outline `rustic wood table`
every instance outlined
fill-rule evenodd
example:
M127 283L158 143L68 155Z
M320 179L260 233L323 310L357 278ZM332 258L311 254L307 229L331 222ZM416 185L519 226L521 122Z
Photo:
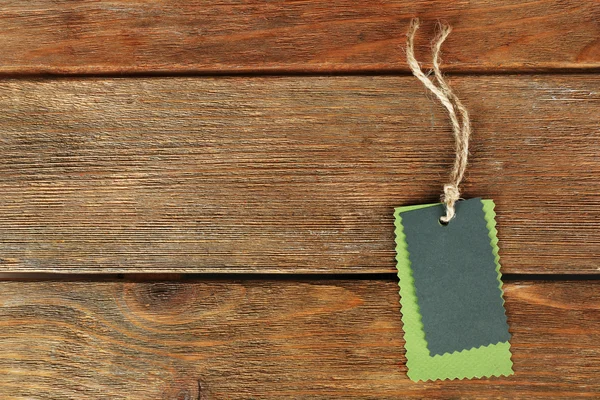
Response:
M10 399L459 398L600 398L600 2L588 0L489 1L407 0L355 2L350 0L269 2L250 0L211 2L197 0L1 1L0 11L0 399ZM437 19L454 26L442 54L449 81L471 112L474 132L463 196L495 199L515 374L507 378L415 383L407 379L394 254L393 207L437 201L453 158L453 138L445 111L407 70L403 48L409 19L421 17L417 56L427 61Z

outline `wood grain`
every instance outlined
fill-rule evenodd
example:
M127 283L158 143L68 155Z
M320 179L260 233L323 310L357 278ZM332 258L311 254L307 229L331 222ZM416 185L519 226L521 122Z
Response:
M349 0L268 2L253 0L210 2L195 0L170 0L60 1L42 0L12 1L2 0L0 4L0 73L17 74L63 73L74 74L133 73L184 73L336 71L407 71L402 50L408 21L418 15L425 23L419 42L418 56L426 62L430 59L428 47L437 20L444 20L455 28L445 48L444 58L447 68L453 71L495 71L600 68L600 5L597 1L563 0L511 1L407 0L358 2Z
M0 392L3 398L69 399L74 398L146 399L327 398L395 399L400 398L557 398L596 397L600 391L600 281L513 283L506 285L506 307L512 334L512 346L515 376L481 380L413 383L406 376L397 283L393 281L336 281L306 282L260 280L239 282L211 281L188 283L168 283L2 282L0 287Z
M3 272L150 272L373 273L395 271L392 212L395 206L436 202L453 160L453 141L447 117L416 80L408 77L274 77L270 78L18 80L0 81L2 156L0 160L0 264ZM505 273L597 273L600 241L597 223L600 216L600 114L600 78L594 75L534 76L459 76L451 81L471 111L474 128L470 162L463 194L465 198L482 196L496 200L502 262Z

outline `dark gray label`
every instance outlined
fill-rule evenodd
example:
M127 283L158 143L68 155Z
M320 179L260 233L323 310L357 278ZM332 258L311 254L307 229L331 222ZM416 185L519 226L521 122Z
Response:
M506 341L510 339L496 267L495 259L481 200L477 198L458 202L456 206L457 216L446 226L439 224L439 217L445 214L443 205L439 205L401 213L402 223L407 245L421 317L424 326L425 338L431 355L450 353Z

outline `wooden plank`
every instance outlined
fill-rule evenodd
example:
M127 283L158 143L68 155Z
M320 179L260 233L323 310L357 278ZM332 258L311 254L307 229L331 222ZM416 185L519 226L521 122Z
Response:
M510 377L479 380L413 383L406 376L397 283L390 281L339 281L305 282L260 280L256 281L209 281L193 283L166 283L2 282L0 288L0 391L4 398L64 399L69 398L153 399L240 398L303 398L328 397L388 399L407 398L553 398L597 397L600 392L600 281L513 283L505 285L507 314L511 325L513 358L516 374Z
M428 49L436 21L444 20L455 28L445 48L445 62L448 69L454 71L502 71L600 68L600 4L595 1L563 0L511 1L408 0L357 2L352 0L275 2L251 0L212 2L197 0L173 1L117 0L108 2L29 0L30 1L0 1L0 46L2 50L0 73L17 74L61 73L74 74L131 73L172 73L339 71L407 71L402 50L409 19L418 15L425 23L419 42L418 56L427 62L430 58Z
M282 77L278 78L7 80L0 82L2 156L0 160L0 265L3 272L135 272L394 273L393 207L437 201L453 159L453 140L445 112L430 98L417 80L407 77ZM598 272L600 199L599 121L600 77L592 75L562 76L479 76L452 78L452 82L471 111L474 131L464 197L490 197L496 201L504 273L594 273Z

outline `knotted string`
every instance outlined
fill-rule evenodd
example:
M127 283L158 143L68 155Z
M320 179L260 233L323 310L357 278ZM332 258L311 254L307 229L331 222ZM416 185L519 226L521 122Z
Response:
M455 204L460 198L459 186L464 176L468 158L468 147L471 130L468 111L454 94L444 79L440 69L440 58L441 46L451 32L451 26L439 24L438 34L433 44L433 70L438 86L423 72L414 54L414 37L419 27L419 20L415 17L411 21L407 37L407 61L414 75L437 97L448 112L452 125L455 142L455 148L456 158L450 176L450 182L444 185L442 199L446 209L446 215L440 218L440 222L447 223L456 215Z

